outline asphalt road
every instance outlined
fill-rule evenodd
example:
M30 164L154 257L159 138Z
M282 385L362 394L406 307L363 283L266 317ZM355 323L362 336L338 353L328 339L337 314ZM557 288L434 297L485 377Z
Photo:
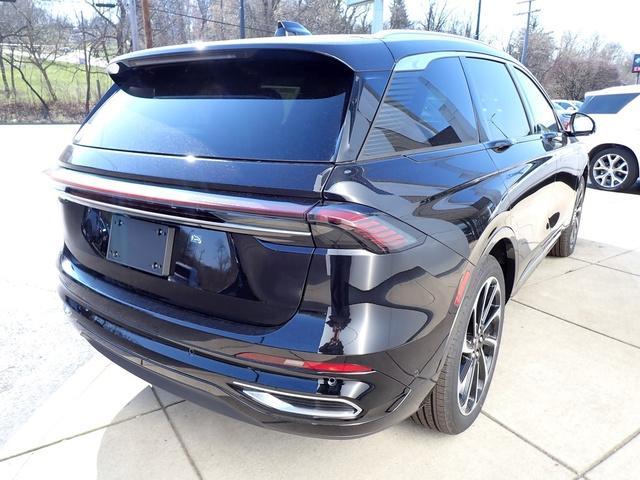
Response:
M94 353L67 321L56 292L55 259L63 242L57 202L42 171L56 164L57 157L76 131L77 125L51 126L0 126L0 156L2 163L2 186L0 190L0 247L2 266L0 270L0 412L0 446L4 443L12 432L19 426Z

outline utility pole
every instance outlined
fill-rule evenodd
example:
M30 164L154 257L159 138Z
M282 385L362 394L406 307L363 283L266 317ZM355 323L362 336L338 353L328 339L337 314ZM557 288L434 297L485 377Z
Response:
M480 27L481 12L482 4L482 0L478 0L477 17L476 27L475 38L477 40L479 39Z
M527 12L516 13L517 16L523 15L527 15L527 21L524 35L524 39L521 54L520 62L524 65L526 65L526 60L528 47L530 26L531 20L531 14L536 13L541 11L540 9L532 10L532 5L535 0L525 0L517 3L520 4L528 3L528 8Z
M246 39L245 32L245 0L240 0L240 31L240 38L244 39L245 37Z
M150 18L149 5L149 0L141 0L142 15L143 23L143 28L145 36L145 44L146 48L152 48L153 44L152 39L152 34Z
M128 0L129 10L129 17L131 34L132 44L132 50L136 51L139 49L138 28L136 0Z

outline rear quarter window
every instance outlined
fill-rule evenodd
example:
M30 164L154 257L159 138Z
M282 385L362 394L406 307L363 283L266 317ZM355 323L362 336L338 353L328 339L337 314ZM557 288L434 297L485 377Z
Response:
M362 158L371 158L430 148L460 145L478 142L478 135L473 108L466 80L459 59L453 57L434 60L423 70L413 71L399 71L394 74L362 152Z
M640 93L625 93L623 94L595 95L596 96L587 97L580 109L581 112L589 114L616 114L625 107L637 97Z

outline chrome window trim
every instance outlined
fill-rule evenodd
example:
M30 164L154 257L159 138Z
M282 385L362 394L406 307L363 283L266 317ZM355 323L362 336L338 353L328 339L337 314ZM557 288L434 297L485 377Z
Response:
M325 396L311 395L305 395L280 391L234 381L233 384L238 387L241 393L250 398L259 404L282 412L318 418L337 419L354 419L362 412L362 408L353 402L343 398L329 398ZM285 401L277 397L288 397L304 399L323 402L341 403L349 406L355 410L352 412L339 412L310 408L301 407L289 404Z
M435 60L445 58L460 56L462 52L445 51L447 52L434 52L412 55L404 57L397 62L392 73L401 72L425 70L429 64Z
M503 63L515 63L509 60L499 57L486 54L463 51L442 51L438 52L433 52L417 54L404 57L397 62L392 72L416 71L425 69L432 62L437 59L453 57L459 57L478 58L495 61Z

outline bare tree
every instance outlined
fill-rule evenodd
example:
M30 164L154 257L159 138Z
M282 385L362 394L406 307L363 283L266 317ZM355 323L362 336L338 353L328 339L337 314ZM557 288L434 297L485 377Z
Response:
M21 54L26 56L26 62L32 64L41 74L49 95L53 101L58 100L47 71L61 54L63 45L67 45L70 27L68 21L62 17L55 17L31 0L26 0L22 2L13 4L15 12L21 24L20 30L13 37L20 46Z
M555 59L548 73L543 81L548 90L555 96L573 99L582 99L587 91L600 89L621 84L620 65L627 55L618 44L603 44L597 35L585 41L581 41L576 35L567 33L561 39Z
M451 13L445 1L442 5L438 0L429 0L425 7L426 9L424 21L419 22L422 28L427 31L446 32L448 29Z
M25 74L21 56L17 58L12 55L9 60L12 71L17 71L21 78L24 83L37 99L40 103L42 116L45 120L50 120L50 107L44 96L40 94ZM15 89L14 94L15 96Z
M91 0L85 0L85 3L92 7L99 20L95 25L100 25L101 35L105 40L103 47L105 57L109 59L110 55L108 50L109 40L115 41L115 54L120 55L130 50L130 38L127 13L125 0L115 0L115 8L106 8L97 6L95 1Z

